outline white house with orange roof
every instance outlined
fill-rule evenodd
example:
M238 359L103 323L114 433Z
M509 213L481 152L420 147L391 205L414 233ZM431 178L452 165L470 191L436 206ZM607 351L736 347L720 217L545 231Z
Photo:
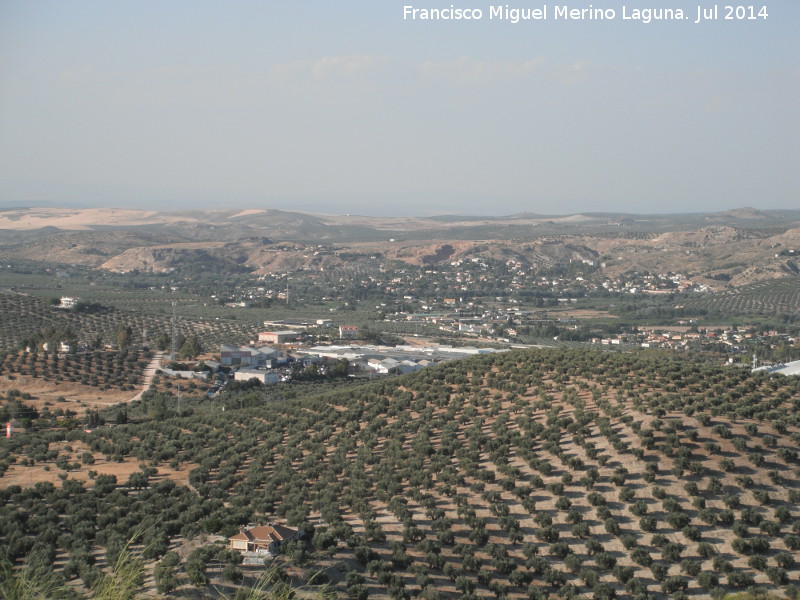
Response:
M282 545L297 538L298 534L297 530L278 524L270 524L266 525L260 525L249 528L244 528L237 534L228 538L231 550L238 550L246 552L273 553L277 552Z

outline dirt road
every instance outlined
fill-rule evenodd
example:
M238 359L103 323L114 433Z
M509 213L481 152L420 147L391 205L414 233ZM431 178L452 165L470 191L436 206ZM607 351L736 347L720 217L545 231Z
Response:
M129 403L141 399L143 393L149 389L156 371L160 369L164 354L163 352L160 352L155 355L144 371L144 380L142 389L134 396L121 403Z

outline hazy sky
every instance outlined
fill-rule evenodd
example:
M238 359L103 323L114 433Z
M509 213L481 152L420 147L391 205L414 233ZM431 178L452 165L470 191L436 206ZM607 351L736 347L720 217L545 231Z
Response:
M689 20L643 23L622 19L622 2L597 0L592 7L616 10L616 20L554 21L552 2L547 21L508 22L488 19L490 1L452 1L453 7L482 9L482 21L403 21L403 5L425 8L450 7L451 2L376 0L146 1L0 0L0 203L23 205L50 203L169 209L254 206L322 212L391 215L450 213L474 214L565 213L584 211L668 212L718 210L748 205L763 208L797 208L800 179L800 1L770 0L767 19L732 21L722 19L694 24L698 6L713 7L708 0L629 0L629 8L683 7ZM512 8L542 8L543 2L510 2Z

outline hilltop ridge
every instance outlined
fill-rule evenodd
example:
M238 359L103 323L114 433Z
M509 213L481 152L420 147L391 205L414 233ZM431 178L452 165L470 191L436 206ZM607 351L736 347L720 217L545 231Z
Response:
M317 215L266 209L163 212L120 209L69 209L48 207L0 211L0 256L6 259L32 260L84 266L118 272L159 272L175 268L185 261L209 260L234 269L245 268L256 274L336 268L351 262L354 252L411 265L428 265L484 257L500 260L518 260L536 269L575 260L600 260L612 276L635 271L664 272L693 271L709 288L734 287L764 280L789 276L798 271L793 256L775 260L780 249L800 249L800 211L769 211L746 208L711 214L671 215L627 215L615 213L589 213L561 216L522 213L505 217L470 217L450 216L407 218ZM327 246L324 252L316 252L311 244Z

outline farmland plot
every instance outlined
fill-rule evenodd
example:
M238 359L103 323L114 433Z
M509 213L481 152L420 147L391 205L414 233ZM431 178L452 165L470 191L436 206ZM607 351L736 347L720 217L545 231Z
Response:
M792 594L800 573L796 558L800 545L798 450L800 443L800 384L797 379L687 362L665 353L616 354L552 349L477 357L370 384L248 409L217 412L199 400L192 415L109 428L23 436L2 447L6 463L44 450L42 435L73 437L103 456L137 457L143 472L101 490L125 511L100 509L75 533L71 511L83 502L100 502L98 486L66 480L61 488L9 486L2 493L2 534L15 561L36 550L33 541L46 525L47 507L59 507L58 526L73 546L108 543L109 530L123 536L134 523L148 523L162 542L151 560L162 557L176 536L191 537L201 531L230 535L247 523L273 519L306 529L309 538L286 549L285 560L306 569L323 568L341 594L401 597L617 598L699 598L756 587ZM162 468L177 471L191 462L187 488L155 479ZM182 586L190 586L185 564L176 571ZM141 496L160 506L156 515L138 501ZM183 507L178 512L159 499L168 495ZM62 544L60 538L51 541L53 551ZM14 519L19 509L29 518Z

